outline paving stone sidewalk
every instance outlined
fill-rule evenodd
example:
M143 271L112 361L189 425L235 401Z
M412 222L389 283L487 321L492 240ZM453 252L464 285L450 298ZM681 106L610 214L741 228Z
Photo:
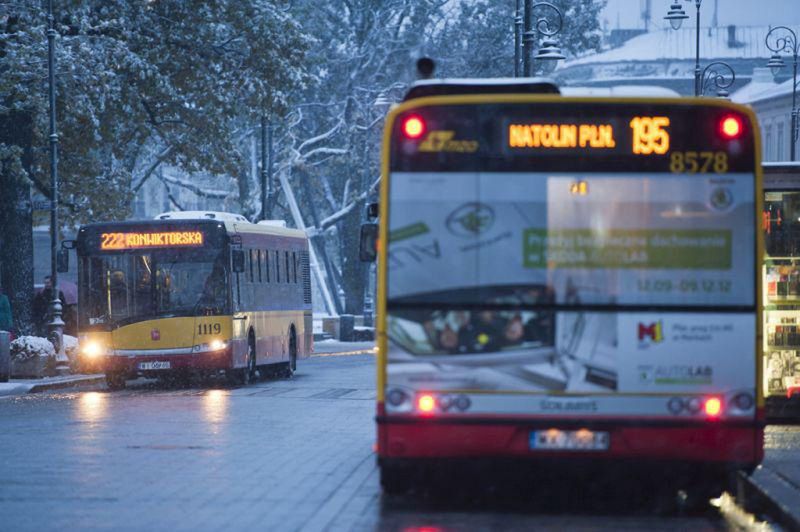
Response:
M800 426L772 425L765 430L765 458L761 466L749 477L743 477L739 494L747 506L759 508L766 512L788 530L800 530Z

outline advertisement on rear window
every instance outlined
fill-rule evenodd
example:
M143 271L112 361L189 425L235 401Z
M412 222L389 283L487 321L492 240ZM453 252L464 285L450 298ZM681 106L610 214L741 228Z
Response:
M675 391L703 392L752 387L755 342L754 261L755 238L753 174L728 174L724 176L611 174L567 175L479 173L413 174L394 173L391 178L388 257L389 388L588 393L667 393ZM664 306L664 312L638 310Z

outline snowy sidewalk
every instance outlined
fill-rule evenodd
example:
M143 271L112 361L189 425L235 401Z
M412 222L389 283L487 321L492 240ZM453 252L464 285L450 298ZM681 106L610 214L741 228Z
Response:
M103 375L95 374L97 375L70 375L66 376L50 377L39 379L13 379L9 382L0 382L0 397L12 396L45 391L54 389L67 388L82 386L88 386L103 383L105 379Z
M800 530L800 453L797 446L800 441L800 426L769 425L765 433L765 457L761 465L749 476L742 475L740 479L739 496L745 498L739 502L746 508L760 509L775 519L787 530Z
M329 340L318 341L314 343L314 351L311 356L333 356L365 354L371 354L375 352L375 341L359 342L343 342L333 339Z

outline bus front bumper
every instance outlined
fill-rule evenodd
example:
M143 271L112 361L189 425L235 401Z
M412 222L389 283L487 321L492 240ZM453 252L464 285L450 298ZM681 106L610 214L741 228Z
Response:
M161 353L131 354L121 355L117 354L104 356L98 361L98 365L104 373L147 374L157 374L164 371L181 370L220 370L232 368L232 347L227 348L215 351L176 354L172 353Z

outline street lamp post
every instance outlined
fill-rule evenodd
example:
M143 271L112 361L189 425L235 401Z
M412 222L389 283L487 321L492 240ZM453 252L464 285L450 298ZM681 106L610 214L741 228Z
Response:
M516 0L514 23L514 77L520 77L520 54L523 20L521 12L521 0Z
M712 85L717 88L717 96L721 98L726 98L730 95L728 89L732 86L735 81L735 72L729 64L721 61L715 61L706 66L703 70L701 76L701 82L700 95L705 95L708 88Z
M767 35L765 41L767 48L774 53L768 64L771 69L773 74L777 75L780 70L785 67L785 63L780 55L783 52L791 54L793 59L793 73L791 123L790 137L791 141L790 152L791 161L796 161L796 145L798 137L798 117L800 113L797 107L797 87L798 55L800 52L800 44L796 33L791 29L785 26L778 26L771 29Z
M56 33L52 5L52 0L48 0L48 28L47 33L48 55L49 128L51 201L50 210L51 256L51 293L52 297L49 307L50 321L48 325L49 332L48 338L53 344L56 354L56 370L65 371L68 366L68 359L64 353L63 336L62 303L59 298L57 257L59 240L58 233L58 205L59 201L58 190L58 137L56 125L55 58L54 50Z
M563 17L561 11L554 5L548 2L538 2L532 5L532 0L525 0L523 16L524 31L522 35L522 53L523 75L528 78L532 73L532 66L531 59L548 60L560 60L565 58L558 47L553 37L562 31L563 24ZM536 56L532 58L532 54L537 32L544 38ZM536 19L534 25L534 13L537 9L545 13ZM555 18L556 22L552 22L547 16L548 13Z
M702 0L695 0L696 10L696 57L694 73L694 92L695 96L700 96L702 91L700 60L700 11ZM673 29L678 30L685 19L689 18L680 5L676 0L676 3L672 4L668 13L664 18L669 21Z

